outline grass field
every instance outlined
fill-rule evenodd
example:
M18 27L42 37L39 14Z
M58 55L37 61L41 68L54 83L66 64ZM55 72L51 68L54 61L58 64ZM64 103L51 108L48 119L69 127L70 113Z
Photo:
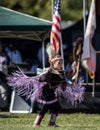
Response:
M37 127L36 128L32 127L34 120L37 114L36 113L26 114L13 114L5 112L6 113L1 112L0 115L0 130L52 130L50 129L55 130L100 130L100 116L99 114L95 114L79 113L81 112L77 113L73 113L59 114L58 118L57 116L57 121L56 121L59 126L60 127L48 127L48 123L50 116L49 114L46 114L41 124L41 126Z

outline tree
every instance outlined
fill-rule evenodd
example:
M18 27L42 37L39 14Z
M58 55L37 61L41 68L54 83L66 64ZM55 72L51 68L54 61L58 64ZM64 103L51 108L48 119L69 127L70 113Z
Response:
M32 15L38 17L49 20L51 20L52 16L51 17L52 13L51 6L52 6L51 4L51 0L4 0L6 1L2 0L0 1L0 5L13 9L18 11ZM62 20L76 20L76 21L82 18L83 4L83 0L61 0L61 16ZM90 2L92 0L88 0L90 4Z

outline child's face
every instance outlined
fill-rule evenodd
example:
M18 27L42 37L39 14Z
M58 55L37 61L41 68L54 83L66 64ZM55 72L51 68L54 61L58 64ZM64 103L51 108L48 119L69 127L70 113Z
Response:
M56 69L62 69L62 66L63 60L57 60L55 61L54 62L53 67Z

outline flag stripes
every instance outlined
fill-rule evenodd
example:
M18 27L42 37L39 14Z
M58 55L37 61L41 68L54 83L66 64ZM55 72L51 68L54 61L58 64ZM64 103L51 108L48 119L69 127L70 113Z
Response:
M61 35L61 31L60 27L61 29L60 25L61 21L60 12L60 3L61 5L60 0L56 0L55 2L53 14L52 26L51 33L51 40L50 38L51 41L50 42L54 45L55 53L58 54L59 50L60 39Z

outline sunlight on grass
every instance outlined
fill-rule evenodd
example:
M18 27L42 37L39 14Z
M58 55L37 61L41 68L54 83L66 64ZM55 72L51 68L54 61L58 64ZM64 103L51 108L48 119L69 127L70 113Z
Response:
M48 124L50 116L49 114L46 114L42 122L40 127L35 127L37 128L32 127L34 120L37 114L31 113L33 114L18 114L4 113L0 113L0 130L36 130L34 129L39 130L50 130L52 129L57 130L55 129L60 130L100 130L100 115L98 114L89 114L81 113L63 114L59 114L59 115L57 119L57 124L60 126L58 127L48 127Z

